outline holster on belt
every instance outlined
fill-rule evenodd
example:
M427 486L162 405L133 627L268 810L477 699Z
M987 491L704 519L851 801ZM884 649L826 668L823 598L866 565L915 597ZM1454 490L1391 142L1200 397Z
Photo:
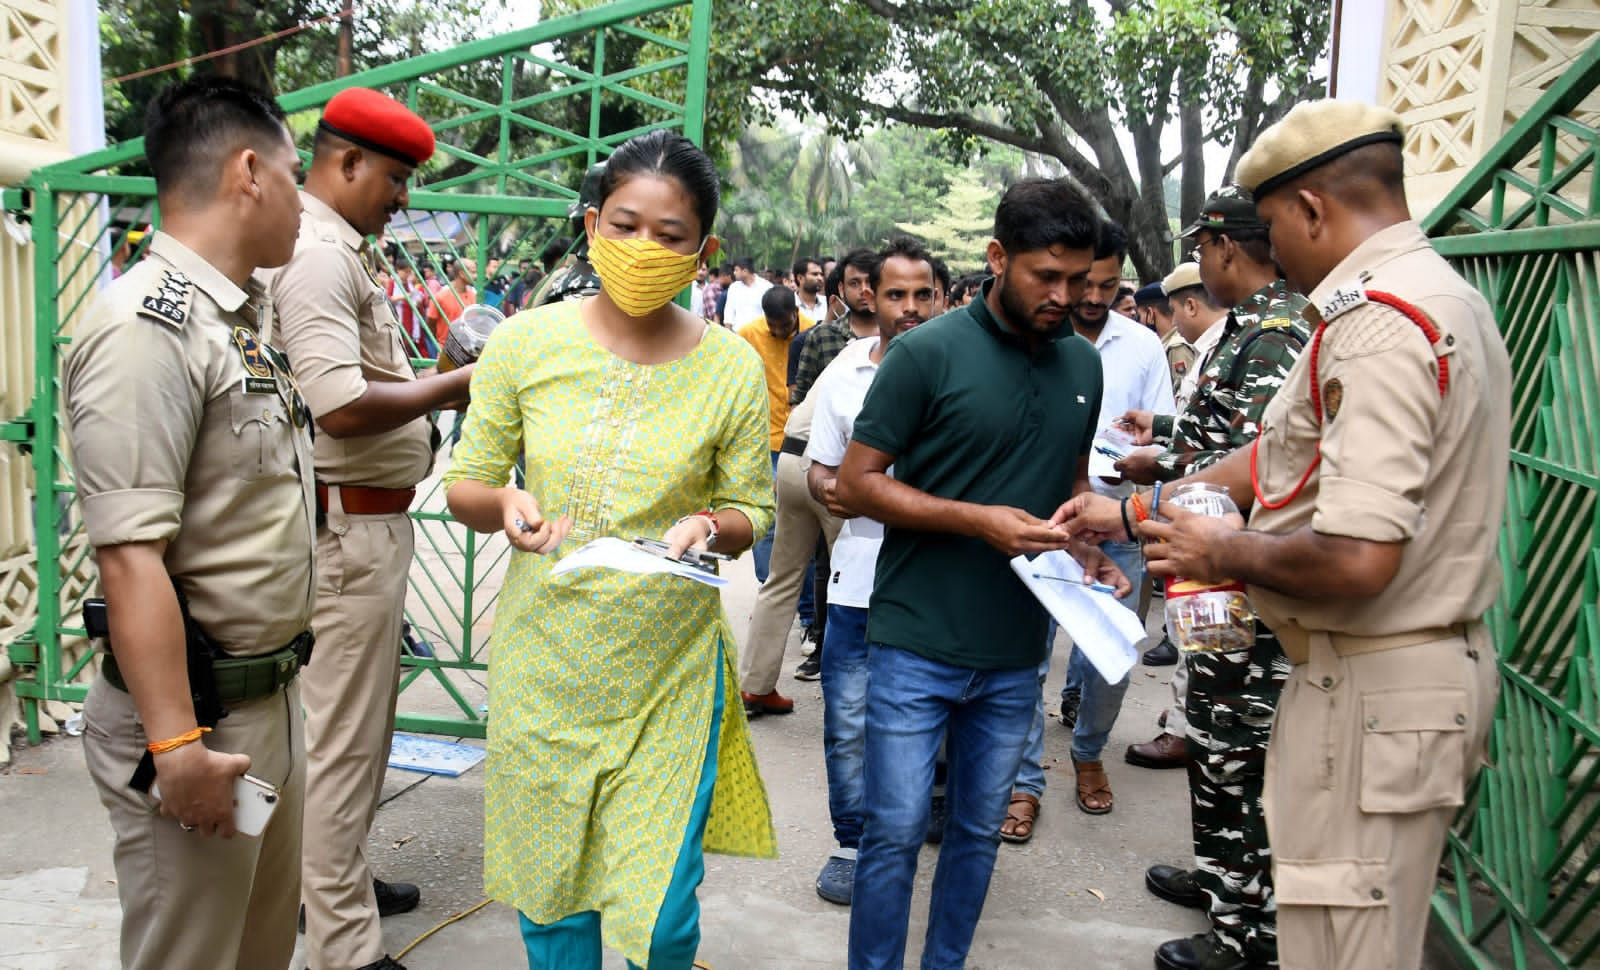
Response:
M197 726L214 727L228 714L227 705L270 696L288 684L309 660L314 642L313 634L306 630L285 647L267 656L233 658L225 653L192 616L185 594L173 583L183 622L188 680ZM115 688L128 691L112 649L103 599L85 602L85 627L90 636L104 637L108 649L102 663L102 676ZM152 755L146 750L128 784L137 791L147 792L156 775Z

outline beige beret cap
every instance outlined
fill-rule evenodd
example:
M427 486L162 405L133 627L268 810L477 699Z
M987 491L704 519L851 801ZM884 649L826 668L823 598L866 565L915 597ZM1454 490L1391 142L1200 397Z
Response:
M1199 265L1195 262L1186 262L1180 264L1162 280L1162 289L1165 294L1170 295L1183 289L1202 285Z
M1282 119L1261 133L1236 166L1235 180L1259 199L1292 180L1356 148L1383 142L1401 144L1405 129L1398 115L1390 109L1360 102L1326 99L1298 104Z

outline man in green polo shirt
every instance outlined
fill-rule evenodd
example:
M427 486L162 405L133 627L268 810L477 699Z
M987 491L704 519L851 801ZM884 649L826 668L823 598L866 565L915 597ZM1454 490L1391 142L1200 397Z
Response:
M1087 197L1064 181L1033 179L1014 184L1001 199L986 256L995 278L972 303L899 336L886 352L855 424L838 476L840 504L887 525L870 602L863 831L855 877L849 953L850 970L901 970L916 861L926 831L935 756L948 734L948 819L932 896L924 966L962 966L987 892L1005 811L1039 694L1037 670L1045 651L1047 615L1008 565L1011 557L1069 547L1090 574L1126 593L1129 583L1096 547L1075 543L1047 521L1072 495L1088 489L1087 460L1102 392L1101 362L1093 346L1067 326L1068 312L1082 297L1101 222Z

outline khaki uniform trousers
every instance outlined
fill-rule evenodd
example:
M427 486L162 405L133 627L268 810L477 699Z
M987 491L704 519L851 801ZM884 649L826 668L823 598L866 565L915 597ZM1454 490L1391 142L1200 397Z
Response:
M127 786L148 742L132 697L100 678L91 687L85 703L83 744L88 770L108 811L114 834L114 860L122 913L120 953L124 970L285 970L295 949L302 816L305 792L305 756L298 686L293 684L275 696L234 706L202 743L212 750L250 755L250 774L278 786L281 798L261 837L213 838L183 831L176 820L160 816L154 799Z
M1463 801L1465 788L1485 762L1486 744L1498 688L1495 650L1482 623L1467 625L1465 635L1381 652L1340 656L1327 634L1310 634L1309 662L1296 665L1284 689L1268 750L1264 799L1278 907L1279 960L1282 970L1416 970L1421 963L1431 897L1449 825Z
M825 537L830 549L844 523L811 496L805 482L810 460L783 452L779 457L775 476L777 507L768 579L761 587L754 606L748 635L741 659L741 690L757 696L776 690L789 635L795 617L800 594L819 535Z
M313 659L301 678L306 717L307 775L307 811L303 845L303 893L306 910L306 951L309 970L352 970L383 958L385 951L366 848L385 776L397 699L403 607L414 542L411 520L404 513L354 516L343 513L336 489L330 489L326 526L319 530L317 545L318 595L313 625L317 640Z

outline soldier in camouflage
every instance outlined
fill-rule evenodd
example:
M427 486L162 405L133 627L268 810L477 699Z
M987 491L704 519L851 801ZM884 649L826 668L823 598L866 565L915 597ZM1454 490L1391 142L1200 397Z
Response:
M529 308L571 300L580 300L600 293L600 281L588 260L588 247L583 227L584 211L599 204L600 179L605 167L602 163L590 167L582 183L578 198L569 209L569 217L574 227L576 241L570 254L548 274L526 303Z
M1275 912L1266 826L1261 804L1266 752L1274 711L1290 667L1276 638L1259 622L1253 648L1245 652L1185 654L1188 691L1178 699L1188 724L1182 745L1171 733L1129 750L1132 762L1138 749L1184 752L1188 762L1196 867L1192 871L1158 864L1147 871L1147 885L1157 896L1208 911L1213 929L1207 934L1170 941L1157 949L1156 965L1163 970L1238 970L1276 966ZM1266 231L1247 192L1227 185L1209 197L1200 217L1183 235L1195 238L1203 283L1217 303L1232 306L1222 338L1207 361L1194 396L1181 416L1160 416L1135 411L1125 417L1141 441L1152 440L1168 446L1136 453L1117 466L1128 479L1144 484L1173 480L1202 469L1255 439L1261 417L1309 339L1304 298L1289 291L1272 260ZM1174 712L1169 712L1167 731L1183 731ZM1174 678L1175 695L1183 689L1178 676Z

